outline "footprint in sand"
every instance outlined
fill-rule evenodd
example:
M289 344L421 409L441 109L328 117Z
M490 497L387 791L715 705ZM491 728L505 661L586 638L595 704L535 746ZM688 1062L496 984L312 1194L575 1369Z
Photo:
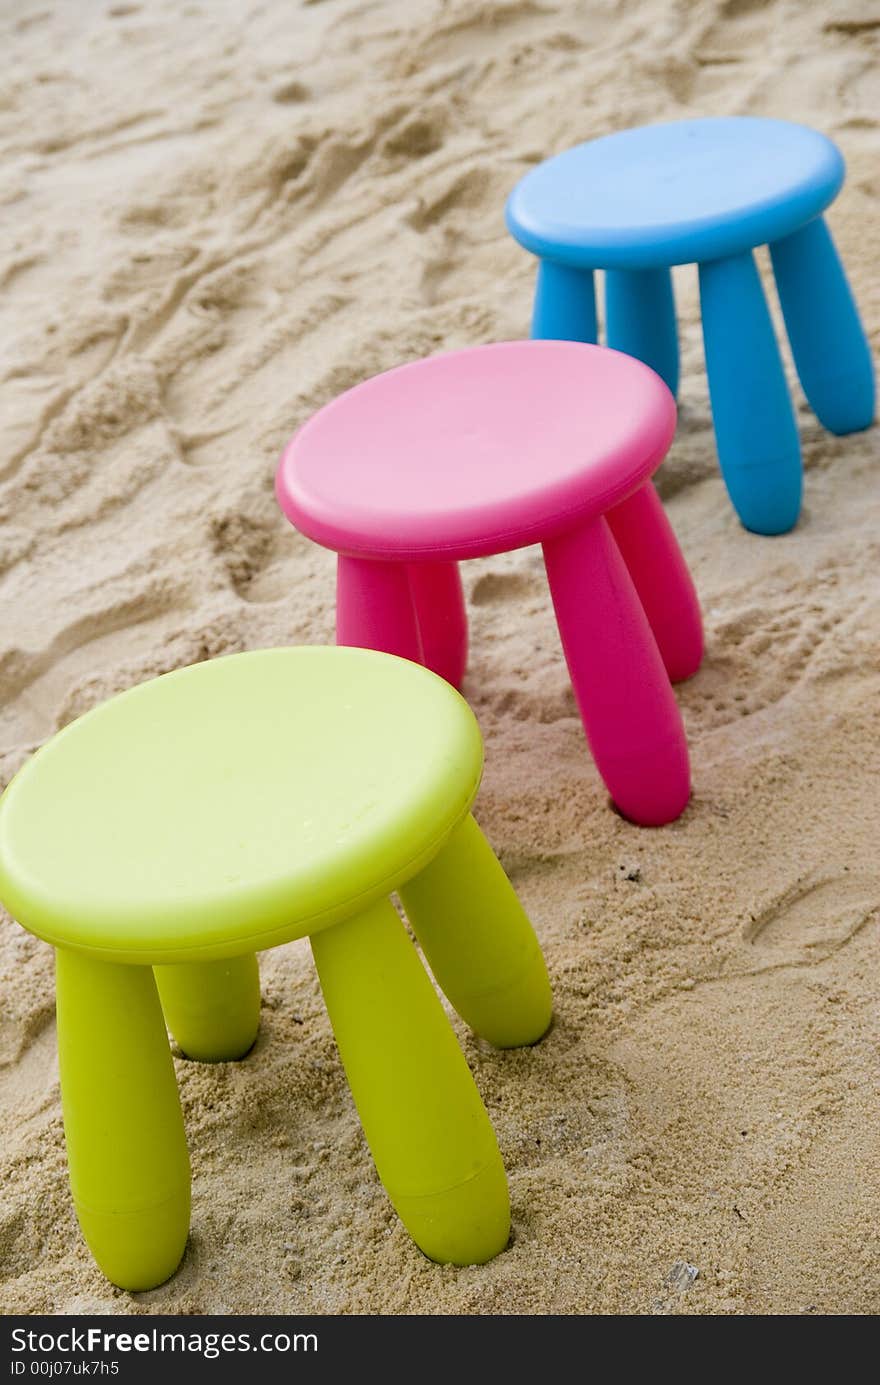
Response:
M536 594L538 588L536 580L527 572L504 572L491 570L481 575L474 583L470 593L470 600L476 606L493 605L527 596Z
M803 961L820 960L850 940L871 920L880 917L880 880L867 875L846 875L808 883L799 882L749 920L743 930L744 941L766 949L795 954Z

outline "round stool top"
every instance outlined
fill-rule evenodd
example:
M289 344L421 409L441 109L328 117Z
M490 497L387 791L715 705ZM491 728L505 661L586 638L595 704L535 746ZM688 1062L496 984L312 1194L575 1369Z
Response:
M311 933L359 910L413 875L434 856L475 797L482 766L481 737L465 701L439 677L403 659L358 649L313 647L249 652L180 669L117 696L66 727L31 758L0 799L0 898L24 927L53 943L89 951L112 961L152 963L200 960L256 950Z
M601 513L627 497L655 470L670 445L675 425L675 404L664 383L644 364L613 350L573 342L530 341L494 344L432 357L388 371L351 389L314 415L288 443L277 474L277 498L290 520L315 541L349 555L404 559L473 557L513 549L553 535Z
M538 165L519 182L508 200L506 215L509 230L522 245L539 256L589 268L646 268L712 260L785 237L815 217L833 200L842 185L845 169L841 154L828 138L806 127L786 121L750 116L677 121L622 131L577 146Z

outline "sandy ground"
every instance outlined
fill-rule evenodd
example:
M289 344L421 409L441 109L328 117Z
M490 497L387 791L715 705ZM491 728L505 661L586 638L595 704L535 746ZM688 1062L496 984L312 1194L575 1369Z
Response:
M391 1211L374 1173L339 1065L306 944L263 956L264 1028L246 1062L209 1067L177 1059L194 1168L192 1239L180 1272L160 1290L132 1298L105 1283L80 1240L68 1197L58 1089L51 950L4 920L0 937L1 1308L19 1312L856 1313L880 1311L877 911L878 605L877 432L840 440L824 434L795 390L806 461L806 508L796 533L771 541L740 530L716 473L692 271L679 275L684 384L679 435L659 481L704 601L709 650L701 673L679 691L693 754L694 802L674 827L639 831L610 811L576 719L537 550L466 565L474 653L465 688L487 737L487 770L477 812L528 906L546 950L556 993L556 1027L537 1049L500 1055L458 1030L498 1132L512 1187L514 1243L486 1268L438 1268L421 1258ZM2 358L0 765L4 783L42 739L110 693L195 659L256 646L332 639L334 561L284 524L272 499L273 468L282 442L316 407L369 374L438 349L527 334L533 265L502 227L505 193L532 162L581 139L644 120L743 111L798 118L835 136L849 161L848 185L829 216L874 340L880 327L878 134L880 10L874 2L458 0L52 4L3 0L0 108L0 350Z

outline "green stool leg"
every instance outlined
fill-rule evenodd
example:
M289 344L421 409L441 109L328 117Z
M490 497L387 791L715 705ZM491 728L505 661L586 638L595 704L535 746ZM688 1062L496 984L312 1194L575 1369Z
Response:
M399 891L406 913L440 987L465 1021L479 1034L497 1047L513 1047L537 1042L547 1030L552 1017L552 998L546 967L537 938L511 884L473 817L469 815L435 859Z
M120 965L61 949L57 950L57 1019L62 1100L72 1194L83 1235L105 1276L120 1287L134 1291L157 1287L174 1273L184 1252L190 1215L190 1170L179 1095L153 973L149 967Z
M253 1045L259 1028L260 1010L260 982L256 955L251 953L244 956L218 961L157 966L154 970L162 1007L167 1025L183 1052L190 1058L202 1061L229 1061L243 1057Z
M383 899L361 914L312 936L311 944L336 1041L370 1150L388 1196L414 1240L431 1260L461 1264L484 1263L505 1248L509 1235L509 1207L506 1179L494 1132L462 1053L417 952L389 901Z

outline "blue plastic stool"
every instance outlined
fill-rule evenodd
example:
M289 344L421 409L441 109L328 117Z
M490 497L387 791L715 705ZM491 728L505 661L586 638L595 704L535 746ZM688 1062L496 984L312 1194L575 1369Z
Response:
M507 201L507 225L516 239L540 259L532 329L533 337L597 341L593 269L606 270L607 344L646 361L677 392L678 344L670 265L698 262L706 361L719 460L729 495L745 527L761 534L783 533L795 525L800 510L802 475L799 439L776 340L751 250L769 243L778 292L798 373L810 405L824 426L838 435L868 428L874 417L874 378L870 351L843 268L822 215L844 182L844 160L831 140L805 127L776 119L737 117L683 121L624 131L577 146L537 166L520 181Z

